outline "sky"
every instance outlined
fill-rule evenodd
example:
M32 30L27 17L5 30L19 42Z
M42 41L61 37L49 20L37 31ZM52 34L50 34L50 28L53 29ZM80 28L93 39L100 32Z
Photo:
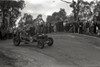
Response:
M22 14L27 13L32 15L34 20L36 18L38 14L42 14L43 16L43 18L46 22L46 19L48 15L52 15L53 12L57 12L61 9L59 8L64 8L68 16L69 15L70 15L72 11L72 8L69 7L69 4L66 3L61 1L62 0L25 0L25 4L26 4L25 8L22 10ZM64 0L70 2L73 0ZM87 1L93 1L91 0L84 0Z

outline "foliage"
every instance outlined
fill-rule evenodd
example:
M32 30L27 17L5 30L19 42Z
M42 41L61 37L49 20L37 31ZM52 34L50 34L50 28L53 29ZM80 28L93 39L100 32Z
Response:
M19 25L21 25L26 24L24 25L29 24L33 24L33 16L27 13L25 13L23 17L22 16L20 23L19 21Z
M84 21L93 20L94 19L98 11L99 14L100 10L100 1L95 1L97 2L93 1L89 2L82 0L78 0L78 2L73 1L70 5L71 8L72 6L73 10L74 16L76 20L80 19L81 20L86 20Z
M66 14L65 9L63 9L61 8L59 12L55 12L51 15L53 16L48 16L46 20L47 20L47 23L55 24L56 22L63 21L67 18Z
M9 25L13 26L15 24L14 21L21 13L20 10L21 10L25 7L25 3L24 0L1 0L0 3L0 14L1 12L3 19L2 17L3 25L2 26L4 27L8 25L4 25L7 23L5 20L6 17L10 18L9 19L8 23L9 21Z

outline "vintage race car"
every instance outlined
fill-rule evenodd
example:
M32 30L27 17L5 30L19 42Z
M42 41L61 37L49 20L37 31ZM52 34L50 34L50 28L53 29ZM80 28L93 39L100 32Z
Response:
M19 46L21 42L24 42L30 44L34 44L32 43L37 42L37 47L41 49L44 48L45 45L52 46L54 42L53 38L48 36L49 35L43 34L37 34L33 36L28 35L24 30L24 32L22 31L16 31L16 33L15 33L13 38L13 42L15 46Z

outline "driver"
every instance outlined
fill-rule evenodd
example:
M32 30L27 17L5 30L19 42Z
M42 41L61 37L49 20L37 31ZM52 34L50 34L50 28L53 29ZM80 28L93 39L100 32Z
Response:
M37 23L36 29L36 33L39 34L43 33L44 20L42 19L42 15L40 15L42 14L38 15L36 19Z
M33 38L32 38L35 34L35 28L32 24L28 24L27 23L26 28L25 30L28 36L28 38L30 41L31 43L33 40Z
M28 25L27 26L26 31L30 36L34 36L35 34L35 29L34 25L30 24Z

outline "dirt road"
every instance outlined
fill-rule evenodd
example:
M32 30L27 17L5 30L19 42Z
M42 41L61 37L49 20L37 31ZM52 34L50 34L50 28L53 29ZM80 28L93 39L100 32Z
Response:
M54 39L54 45L51 47L45 46L45 48L44 49L40 49L36 47L36 43L35 42L32 46L32 44L26 44L22 43L21 45L17 47L13 45L12 40L0 41L0 50L4 55L10 57L8 58L12 58L12 60L7 62L12 62L12 64L8 64L9 67L11 66L14 67L100 67L100 48L95 46L96 45L100 45L100 39L95 37L85 36L87 35L71 34L63 34L65 33L61 34L61 33L59 34L49 34L50 37L51 35ZM7 67L2 65L3 66L0 66L1 67Z

